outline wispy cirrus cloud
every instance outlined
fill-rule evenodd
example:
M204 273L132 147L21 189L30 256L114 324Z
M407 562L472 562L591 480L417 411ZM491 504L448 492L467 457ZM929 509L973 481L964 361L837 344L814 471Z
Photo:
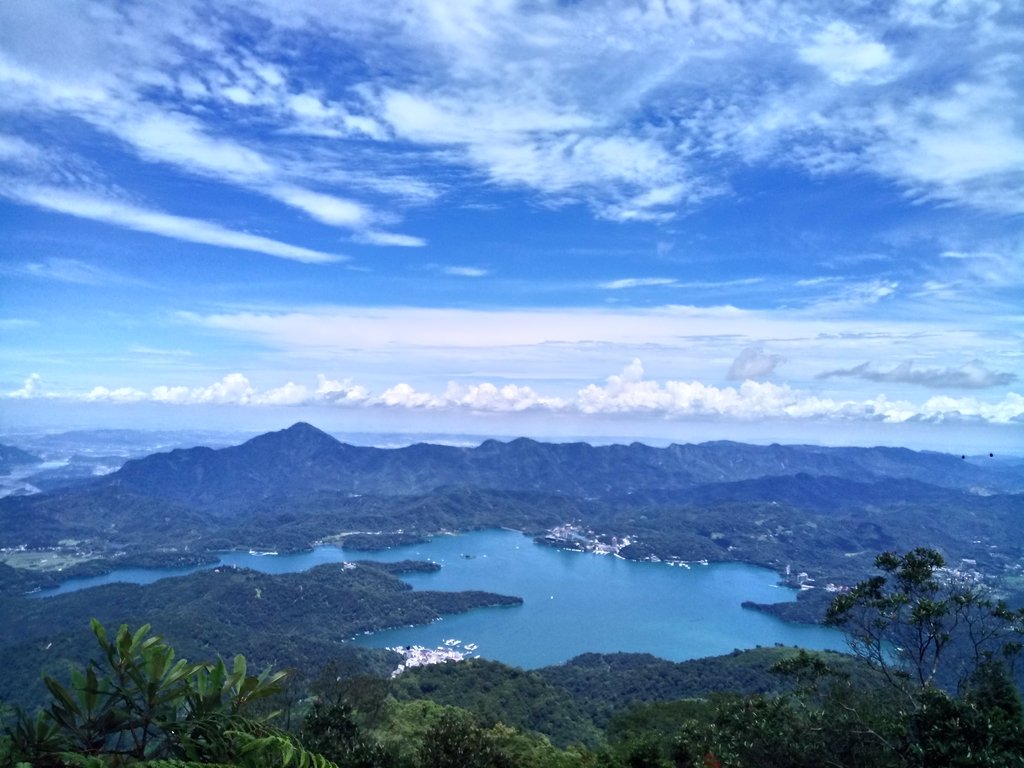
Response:
M828 371L818 374L817 379L827 379L837 377L851 377L876 382L913 384L936 389L982 389L1006 386L1018 381L1018 377L1015 373L991 371L981 360L972 360L956 368L915 368L912 361L904 362L889 370L879 370L873 367L867 362L851 368Z
M322 263L344 261L347 257L292 245L264 237L231 230L203 220L173 215L115 200L59 188L34 185L0 185L0 194L32 206L73 216L179 240L258 253L308 263Z
M452 266L444 266L441 270L444 274L453 276L475 278L484 277L490 274L489 270L478 267L468 266Z
M744 278L721 281L691 281L662 277L648 277L644 278L623 278L598 284L598 288L605 290L620 290L639 287L655 287L659 286L688 289L715 289L734 288L755 285L764 282L765 278L759 277Z
M670 278L648 277L650 278L623 278L599 284L599 288L606 290L620 290L638 287L665 286L671 286L677 283L676 279Z
M378 245L405 247L415 248L425 246L428 242L423 238L404 234L370 230L358 233L354 238L357 242Z
M120 141L147 162L172 166L179 170L263 195L300 211L321 223L367 233L366 242L379 245L409 245L420 238L395 235L373 237L379 224L397 219L393 212L382 216L372 205L319 189L316 163L294 163L231 135L224 135L222 122L166 98L176 83L164 73L150 67L166 67L168 58L183 62L175 46L201 52L200 61L216 60L231 84L214 77L215 84L189 74L181 74L180 96L252 109L270 109L278 120L310 115L314 98L306 94L288 94L285 78L276 66L250 55L236 62L214 24L209 34L201 37L177 27L175 23L150 25L154 20L137 7L127 6L119 15L123 38L139 44L126 50L123 62L93 52L69 51L71 58L81 53L81 73L52 67L38 56L38 50L20 41L9 50L21 54L22 62L0 55L0 91L10 104L35 113L62 113L85 122ZM103 27L87 16L78 18L78 36L88 36L89 26L98 38L105 38ZM186 26L197 21L179 13L174 21ZM9 153L10 142L0 142L0 158ZM14 14L13 23L29 21ZM296 178L295 171L305 168L305 173ZM57 155L56 146L48 154Z
M148 284L144 281L76 259L52 257L42 261L26 262L19 265L0 267L0 273L25 276L74 284L94 286L105 286L116 285L142 287Z
M227 19L203 2L188 3L158 17L144 4L128 4L95 16L79 9L54 19L52 12L8 8L0 82L9 103L19 109L73 115L123 142L142 158L261 193L325 223L372 234L383 218L375 203L318 187L331 165L308 160L301 178L288 175L300 166L267 142L225 133L225 123L263 124L280 135L379 151L396 143L423 168L461 168L499 185L532 190L550 204L584 202L600 217L620 221L661 221L715 196L730 194L730 174L752 161L767 165L794 165L824 176L855 170L893 181L915 196L964 203L995 211L1020 211L1018 190L1024 166L1013 30L1019 20L1010 7L970 4L951 14L943 4L897 3L862 14L814 2L783 8L727 0L707 6L583 4L553 6L460 4L457 10L429 0L408 3L343 4L247 2L234 23L259 26L261 46L245 45ZM295 69L283 52L326 43L351 56L364 80ZM42 28L67 31L66 39L96 41L68 46L58 65ZM348 176L371 175L385 152L372 150ZM410 240L384 238L377 245L410 245ZM385 86L372 77L385 66L389 74Z
M0 318L0 330L14 330L35 327L39 325L39 321L25 318Z
M894 296L900 286L897 281L886 279L874 279L867 281L844 281L833 289L809 302L805 308L809 311L821 314L838 314L861 311L868 307L878 304Z
M870 303L857 310L848 302L838 309L744 310L729 305L705 307L672 304L645 308L612 306L564 308L435 308L400 306L337 306L237 309L206 313L178 312L179 321L232 340L243 339L279 354L295 357L349 356L357 351L375 357L398 355L407 360L416 355L496 357L532 361L546 348L559 349L558 356L587 356L599 348L604 356L632 357L651 345L670 358L686 359L689 366L699 365L704 376L721 376L745 347L768 348L804 368L811 361L821 361L807 372L809 378L822 369L839 368L845 360L869 357L880 345L941 360L952 349L974 348L979 358L1007 357L1018 345L975 329L959 329L939 320L878 316Z

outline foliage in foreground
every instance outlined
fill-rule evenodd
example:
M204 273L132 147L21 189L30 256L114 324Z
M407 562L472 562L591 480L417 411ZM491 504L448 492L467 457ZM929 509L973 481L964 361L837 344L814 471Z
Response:
M44 682L52 697L51 704L33 718L20 713L8 730L7 763L52 766L92 766L183 763L330 767L330 761L305 750L290 735L270 724L269 714L253 714L254 704L280 692L286 672L249 674L244 656L236 656L230 669L222 659L215 663L192 663L176 657L173 649L145 625L133 633L123 624L111 639L102 625L94 620L91 625L101 652L100 661L91 660L84 670L72 669L67 687L51 676L44 676Z

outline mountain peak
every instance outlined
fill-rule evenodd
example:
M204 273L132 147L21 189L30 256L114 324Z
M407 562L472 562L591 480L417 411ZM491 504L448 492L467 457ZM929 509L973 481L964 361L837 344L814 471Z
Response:
M305 422L298 422L285 429L260 435L248 441L248 445L272 445L278 447L286 446L293 449L297 447L309 448L326 447L335 448L341 444L337 439L323 431Z
M290 435L299 435L303 436L307 435L324 436L331 437L328 434L308 423L300 421L279 432Z

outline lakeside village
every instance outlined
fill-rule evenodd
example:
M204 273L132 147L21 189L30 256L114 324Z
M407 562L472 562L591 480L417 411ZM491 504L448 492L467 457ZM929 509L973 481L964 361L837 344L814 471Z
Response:
M578 524L567 523L550 529L544 536L536 538L537 542L569 551L606 555L612 555L621 559L626 559L620 551L635 543L628 535L620 539L614 536L604 538ZM668 565L690 568L692 564L709 565L709 560L687 561L676 558L664 560L655 556L646 559L651 562L663 562Z
M627 559L619 552L636 542L628 536L620 538L613 536L602 540L599 535L577 524L569 523L552 528L545 536L537 538L538 542L570 551L606 555L610 554L621 559ZM806 572L792 573L791 568L788 564L781 584L803 590L815 589L814 579ZM663 559L655 555L644 558L647 562L658 563L690 569L692 565L709 566L709 559L689 561L678 558ZM847 591L849 587L829 583L823 588L829 592L840 592Z
M0 548L0 564L29 571L59 573L69 567L93 560L104 560L104 554L87 540L63 539L54 547L32 547L22 544ZM547 533L533 539L537 543L575 552L609 555L625 560L622 550L636 543L636 538L627 535L620 538L596 533L578 523L565 523L549 529ZM445 648L428 649L417 647L393 649L405 656L408 652L406 667L469 658L458 648L460 641L445 641ZM979 570L977 559L962 558L957 566L940 569L947 579L973 585L991 584L992 577ZM779 584L804 591L819 588L814 578L804 571L794 573L787 563ZM172 546L157 550L164 554L178 554L178 566L203 565L205 561L201 554L190 552L187 546L182 550ZM338 545L348 536L358 534L370 536L402 535L405 531L343 532L314 542L314 546L330 543ZM674 557L664 559L652 554L645 561L690 569L692 565L709 566L709 559L690 561ZM1002 576L1024 581L1024 561L1004 566ZM820 587L824 592L839 593L848 591L851 587L830 582ZM275 556L280 553L275 549L248 549L249 556ZM105 555L110 561L128 555L123 550ZM341 567L346 570L357 567L354 562L341 562ZM461 647L472 652L477 648L470 644ZM983 540L974 540L973 544L984 544ZM994 550L998 546L990 543L989 548ZM31 592L41 591L37 585ZM473 555L462 555L471 560ZM222 568L214 568L216 574Z
M600 535L576 523L566 523L550 529L546 535L535 538L535 542L571 551L613 556L627 560L620 551L635 543L635 537L625 536L621 538ZM944 573L946 579L966 584L980 585L986 582L986 576L977 569L977 560L963 558L958 567L940 568L940 574ZM805 591L817 588L816 580L805 571L795 572L788 563L780 581L781 585ZM709 559L689 561L674 557L664 559L652 554L645 561L690 569L692 565L709 566ZM841 593L849 591L849 586L830 582L819 588L830 593ZM1019 574L1024 572L1024 563L1020 563L1010 570ZM981 540L973 542L981 545Z
M457 662L479 657L477 644L467 643L463 645L460 639L445 639L442 646L430 649L420 645L391 647L387 649L397 653L403 657L403 662L390 674L393 679L408 669L452 661Z

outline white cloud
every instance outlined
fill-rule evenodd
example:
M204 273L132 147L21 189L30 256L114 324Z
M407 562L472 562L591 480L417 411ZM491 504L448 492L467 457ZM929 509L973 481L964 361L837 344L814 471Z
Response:
M0 330L14 330L34 327L39 325L38 321L22 318L0 318Z
M128 387L124 387L112 389L102 386L97 386L83 396L82 399L89 402L96 402L100 401L120 404L137 403L146 400L148 397L146 393L140 390Z
M447 266L441 269L444 274L455 276L476 278L477 277L483 277L489 274L488 270L476 267L466 266Z
M181 386L159 386L152 389L151 396L152 401L176 405L214 404L219 405L247 405L255 403L256 391L245 376L239 373L233 373L206 387L192 388Z
M99 286L104 285L124 285L143 286L144 282L77 259L52 257L43 261L26 263L8 268L0 268L0 273L25 275L37 278L83 285Z
M778 384L748 380L738 387L718 387L699 381L666 380L662 383L644 378L643 364L636 358L619 374L609 376L604 385L590 384L569 397L542 394L530 386L511 383L499 386L488 381L466 385L450 382L442 394L421 391L405 381L394 385L373 396L365 387L319 375L316 389L289 381L281 386L259 391L242 373L232 373L206 387L156 386L148 393L132 387L110 388L99 385L82 395L43 393L38 375L30 376L23 388L5 396L14 399L42 397L127 405L146 401L184 407L206 405L255 407L336 405L365 408L445 410L508 414L539 410L586 417L615 416L639 416L669 420L718 419L727 421L796 420L882 421L887 422L973 420L1004 425L1024 420L1024 396L1011 392L996 402L939 395L919 404L903 400L889 400L884 394L862 399L837 399Z
M194 352L184 349L172 349L158 348L142 345L133 345L129 350L131 354L154 360L164 360L171 362L180 363L183 359L192 357Z
M399 135L427 143L478 144L487 139L509 139L524 134L558 134L590 127L591 121L582 115L559 112L549 107L531 106L520 109L513 105L493 101L485 91L476 99L455 99L440 97L431 97L396 91L386 91L381 96L382 114Z
M14 399L31 399L41 396L41 376L35 372L26 378L22 387L16 390L7 393L7 397Z
M488 382L464 387L451 381L442 398L445 405L466 408L473 411L505 413L526 411L531 409L562 410L567 406L561 398L541 396L529 386L510 384L500 387Z
M863 282L846 283L830 293L815 299L809 305L809 309L817 313L834 313L839 314L852 311L862 310L894 296L900 284L896 281L883 279L876 279Z
M416 408L439 408L443 403L443 399L429 394L416 391L412 386L406 383L400 383L383 391L377 400L382 405L393 407Z
M299 385L289 381L283 386L267 390L254 399L258 404L271 406L278 405L296 406L308 403L311 397L310 390L303 385Z
M1002 424L1024 419L1024 397L1012 392L996 403L984 403L972 398L932 398L920 405L902 401L891 402L882 395L869 400L834 400L768 382L745 381L739 388L719 388L695 381L691 382L668 380L663 385L643 378L639 361L635 361L619 376L610 376L606 386L590 385L577 393L575 407L584 414L647 415L670 419L717 418L744 420L777 419L826 419L901 422L916 420L934 421L975 418L992 423Z
M518 309L492 310L397 307L330 307L299 312L265 313L245 312L202 316L185 312L180 315L183 320L203 327L257 339L274 348L294 352L305 349L343 353L353 350L432 348L490 349L546 344L596 342L644 344L675 343L679 337L737 332L750 333L765 316L728 307L665 306L652 309ZM777 325L774 329L781 333L806 332L803 319Z
M637 287L658 286L672 286L678 284L674 278L624 278L599 284L599 288L607 290L619 290Z
M366 207L351 201L289 185L279 185L269 188L268 194L294 207L301 209L314 218L326 224L354 228L364 227L372 216Z
M273 162L258 152L230 139L220 139L207 136L197 118L182 114L130 107L130 115L95 115L94 120L134 147L141 155L153 161L173 164L195 173L211 175L244 183L259 183L271 178L275 171Z
M360 230L381 217L366 204L307 188L320 176L315 170L297 183L287 171L296 164L253 147L234 137L214 135L214 121L171 109L143 92L153 84L140 73L114 66L123 76L119 83L92 84L86 89L66 77L6 62L0 54L0 96L6 86L12 101L43 112L59 110L91 123L96 128L122 140L146 161L172 165L182 170L262 194L301 211L326 224ZM236 106L266 106L277 98L260 92L254 93L237 84L216 89L216 94ZM182 81L190 96L213 95L195 76L187 75ZM0 161L19 148L10 141L0 141ZM266 76L267 66L250 63ZM151 30L134 30L139 35L151 34ZM266 88L266 81L252 86ZM357 125L360 118L350 118Z
M368 228L368 220L389 220L368 204L319 186L336 163L315 159L328 141L336 141L352 176L375 177L384 190L390 177L380 170L396 153L417 159L433 178L466 168L497 184L527 188L549 202L584 201L601 217L617 221L662 220L727 189L730 175L752 158L772 166L793 161L823 175L856 169L894 180L916 195L964 202L994 210L1019 210L1022 147L1017 22L1008 6L987 2L936 3L908 0L862 14L846 6L739 2L587 3L560 4L397 2L229 2L218 16L202 5L55 8L45 4L6 3L0 11L0 83L7 108L47 116L69 114L127 142L141 157L272 196L284 184L355 207L289 193L276 198L334 226ZM316 74L292 63L314 50L342 49L351 65ZM259 45L247 45L233 26L251 21L260 26ZM280 137L325 139L275 152ZM295 154L307 156L307 172L293 177ZM386 85L373 76L386 68Z
M397 233L368 230L360 232L354 238L359 242L373 245L406 247L426 247L427 241L420 237Z
M804 61L820 68L830 78L841 85L848 85L868 77L878 83L878 77L884 74L892 62L892 55L885 45L867 38L844 21L833 21L813 37L812 41L798 50L799 57Z
M887 371L881 371L871 367L868 362L851 368L834 370L818 374L818 378L825 379L836 377L852 377L877 382L909 383L936 389L979 389L1006 386L1018 380L1017 374L993 371L980 360L973 360L955 368L915 368L911 361L904 362Z
M184 241L248 251L309 263L321 263L345 260L344 256L326 253L228 229L206 221L169 214L139 207L123 202L58 188L41 186L0 186L0 193L12 199L44 209Z
M317 375L318 384L315 394L315 398L320 401L352 404L364 402L369 398L368 390L364 387L352 383L351 379L339 380L332 380L321 374Z
M762 349L747 346L737 357L730 366L727 377L734 380L758 379L772 374L777 366L786 360L783 356L765 353Z
M39 161L41 154L39 148L19 137L7 134L0 134L0 162L21 165L31 165Z

